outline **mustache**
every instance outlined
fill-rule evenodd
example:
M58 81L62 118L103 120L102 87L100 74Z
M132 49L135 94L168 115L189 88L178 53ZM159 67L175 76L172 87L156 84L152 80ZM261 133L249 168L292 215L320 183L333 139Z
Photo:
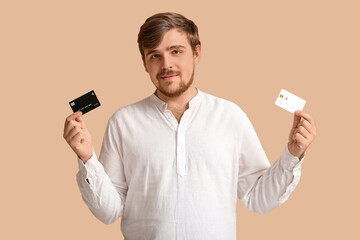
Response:
M180 71L168 70L164 70L157 74L157 77L162 77L168 75L181 75L181 72Z

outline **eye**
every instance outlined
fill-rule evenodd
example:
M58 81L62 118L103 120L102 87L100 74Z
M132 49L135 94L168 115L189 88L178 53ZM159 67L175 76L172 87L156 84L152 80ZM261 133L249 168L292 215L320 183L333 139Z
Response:
M153 54L155 55L151 55L151 59L155 59L159 57L159 54Z
M178 50L174 50L173 53L176 55L180 54L182 52Z

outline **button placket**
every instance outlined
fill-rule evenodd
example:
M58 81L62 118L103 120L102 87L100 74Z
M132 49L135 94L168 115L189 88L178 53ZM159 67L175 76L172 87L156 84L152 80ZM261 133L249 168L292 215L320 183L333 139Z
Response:
M165 116L173 127L176 129L177 129L178 125L178 123L176 119L172 113L171 111L166 109L164 112Z
M184 176L186 171L185 166L185 154L184 137L181 130L181 126L178 127L177 138L177 174L181 176Z
M177 134L177 174L180 176L185 176L186 174L187 168L186 157L185 138L185 132L187 120L186 116L187 111L186 110L182 117L179 124L178 123Z

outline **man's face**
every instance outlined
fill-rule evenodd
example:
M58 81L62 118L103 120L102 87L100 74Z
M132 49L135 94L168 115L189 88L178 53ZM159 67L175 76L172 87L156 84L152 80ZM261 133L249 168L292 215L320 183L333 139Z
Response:
M172 29L166 32L160 44L155 49L144 49L145 58L143 60L145 69L149 74L152 81L158 91L168 97L175 97L179 96L187 90L192 85L195 65L199 62L201 49L199 44L196 48L194 54L186 34L178 29Z

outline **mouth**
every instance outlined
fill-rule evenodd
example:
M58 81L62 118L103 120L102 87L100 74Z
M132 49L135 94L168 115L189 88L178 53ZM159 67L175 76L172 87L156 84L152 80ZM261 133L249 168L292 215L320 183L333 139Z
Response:
M170 75L168 75L160 76L160 78L165 80L169 80L176 77L177 76L179 75L173 74Z

